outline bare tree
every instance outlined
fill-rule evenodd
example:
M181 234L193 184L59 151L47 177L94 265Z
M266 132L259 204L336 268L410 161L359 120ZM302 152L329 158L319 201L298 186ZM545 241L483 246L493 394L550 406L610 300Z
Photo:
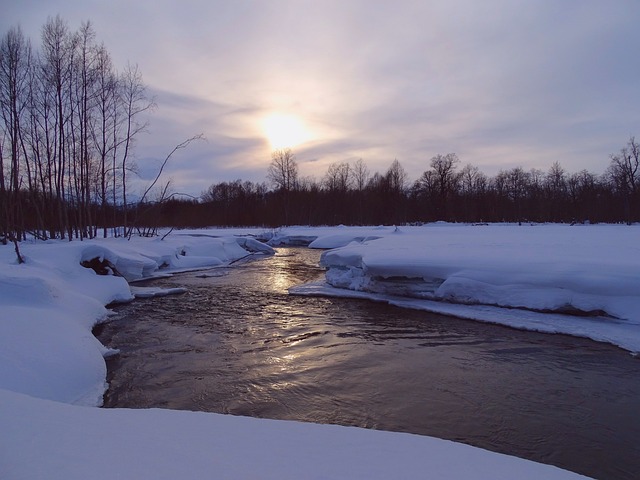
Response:
M345 193L350 189L352 182L351 169L346 162L337 162L329 165L323 181L325 188L330 191L336 192Z
M272 184L278 189L287 192L294 190L298 179L298 166L292 150L287 148L278 150L272 152L272 158L268 170L267 177Z
M486 175L480 171L478 167L470 164L466 164L459 173L459 182L461 193L469 195L474 195L482 192L486 188L487 182Z
M365 162L362 158L357 159L351 168L353 180L353 184L357 197L357 223L362 224L364 221L364 193L370 176L370 172Z
M394 160L387 171L385 177L388 183L389 188L392 193L398 195L403 195L406 190L408 182L408 175L405 170L397 159Z
M43 88L52 95L52 118L55 134L52 139L55 147L48 152L53 156L51 162L53 181L55 189L55 202L57 206L58 222L58 229L63 239L67 234L70 241L72 237L72 231L69 219L68 187L70 158L70 128L69 123L72 116L72 106L68 95L71 90L73 57L74 56L75 40L71 34L67 25L60 16L48 19L42 30L42 62L41 67L44 79Z
M97 156L96 191L96 196L100 205L100 221L103 226L103 237L107 237L107 209L109 198L108 188L116 173L110 161L117 147L117 141L112 132L117 129L117 119L116 112L118 100L117 94L118 84L118 79L113 69L111 59L109 54L104 46L99 46L96 51L96 59L95 72L96 76L95 109L95 117L91 125L91 135ZM117 194L113 191L112 196Z
M414 188L422 198L426 199L434 214L437 219L442 220L449 218L450 214L449 202L454 192L456 192L460 178L460 174L455 171L459 160L455 153L450 153L445 155L439 154L431 158L430 163L431 169L423 173Z
M123 150L120 159L120 168L122 195L122 204L127 207L127 173L130 167L130 154L135 138L148 127L147 119L141 118L142 114L155 108L155 101L147 96L146 87L142 80L142 76L137 65L128 64L120 80L120 98L123 111L124 134L121 141ZM127 210L125 207L123 223L126 232L128 225ZM161 174L167 159L160 170ZM175 148L184 148L179 145Z
M516 220L521 226L522 220L522 202L528 188L529 182L529 173L524 171L521 167L516 167L506 172L506 188L509 196L515 205Z
M480 207L480 200L486 191L488 181L486 175L479 170L477 166L473 166L467 163L461 170L459 176L460 179L459 184L460 194L462 198L465 220L469 221L478 220L482 221L482 217L479 215Z
M413 191L417 194L421 196L427 196L434 195L436 191L437 185L436 173L432 170L427 170L415 181L413 187Z
M363 192L365 188L369 179L370 173L365 161L360 157L354 164L351 168L353 175L354 189L359 192Z
M626 146L622 148L618 154L611 156L611 161L607 171L607 175L610 179L611 183L623 198L626 221L629 225L635 217L635 204L640 200L639 196L640 190L640 144L635 141L635 137L631 137Z
M567 190L566 179L567 181L566 172L559 162L554 162L545 176L544 182L548 208L547 215L553 222L561 221L566 211Z
M127 229L125 229L125 236L129 238L132 236L133 230L138 227L137 222L141 208L147 203L147 199L149 195L154 189L158 183L163 173L166 166L173 155L180 150L187 148L192 142L205 139L203 134L198 134L176 145L172 150L165 158L161 164L154 179L145 190L136 205L134 219L131 226ZM162 185L156 199L152 204L161 204L168 198L168 194L171 181L169 180ZM153 226L152 234L155 234L155 230L158 226Z
M0 144L0 234L5 242L7 238L13 241L18 249L17 242L24 234L24 227L21 223L22 209L20 192L22 175L20 170L24 154L23 125L28 96L28 83L31 65L31 48L19 28L11 28L0 42L0 112L2 119L0 133L6 140ZM9 177L7 183L4 174L4 149L8 150L8 161ZM17 249L18 258L22 259Z
M405 221L406 217L406 194L408 183L408 175L398 160L394 159L387 171L384 177L384 181L385 191L383 195L387 204L388 215L390 220L397 224Z
M73 181L75 197L75 223L76 235L82 239L86 236L93 237L95 233L91 227L94 223L92 216L92 192L91 188L94 172L93 152L94 144L91 138L91 126L95 112L95 107L97 75L96 64L98 60L95 42L95 32L90 22L84 22L75 35L76 50L73 68L73 90L71 102L75 106L71 120L72 136L72 147Z
M268 169L267 178L276 188L281 195L283 203L284 222L288 226L290 214L290 206L291 192L297 188L298 180L298 166L293 153L290 149L283 149L272 152L272 159Z
M456 168L460 161L455 153L449 153L445 155L438 154L430 160L430 164L436 176L436 187L441 198L445 198L455 190L460 177L456 170Z

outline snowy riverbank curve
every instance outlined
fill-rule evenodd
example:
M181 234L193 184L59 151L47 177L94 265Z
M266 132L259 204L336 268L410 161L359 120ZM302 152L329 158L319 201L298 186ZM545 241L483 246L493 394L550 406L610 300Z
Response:
M105 388L106 369L103 356L112 353L90 334L92 327L110 314L105 306L111 303L133 300L128 281L189 269L226 265L252 253L241 246L249 243L253 251L273 253L272 249L264 244L258 248L256 241L227 237L220 238L181 236L175 235L164 240L135 238L130 241L114 238L79 242L53 241L21 244L21 249L27 263L18 266L12 247L0 248L0 304L1 308L0 335L0 387L42 398L82 405L100 405ZM99 275L80 264L95 260L105 268L120 275Z
M520 226L512 225L469 226L435 224L426 226L379 229L373 232L367 229L320 236L309 246L330 249L322 254L321 263L326 269L326 285L309 285L292 289L292 293L312 295L359 296L392 303L400 306L427 310L476 320L493 322L536 331L574 335L614 344L635 353L640 352L640 256L636 255L640 226L606 225L581 226L555 225Z
M632 255L633 245L617 245L606 253L601 244L585 235L577 235L575 230L547 229L543 228L527 231L514 229L501 231L499 239L487 229L478 229L477 234L459 237L441 229L429 235L409 234L353 244L323 253L321 264L328 268L327 279L331 285L377 293L401 293L405 296L448 301L455 303L493 305L510 308L523 308L540 311L570 312L607 315L635 322L640 307L640 261ZM349 277L353 277L353 283L346 283ZM634 239L627 236L626 240L630 242Z
M213 472L223 478L387 478L391 476L433 476L444 480L457 478L496 479L525 478L569 479L585 477L560 469L428 437L338 427L238 418L204 413L155 410L104 410L80 407L99 404L105 387L106 370L102 356L109 353L91 334L91 327L109 314L105 304L132 299L130 289L124 278L111 275L101 276L79 264L97 258L103 266L134 279L158 273L228 264L249 254L234 237L211 238L208 231L203 237L173 238L168 241L137 239L127 242L114 239L85 242L51 242L21 245L27 263L18 266L12 247L0 247L0 426L0 470L10 478L36 478L45 472L48 478L174 478L179 474L191 478L210 478Z

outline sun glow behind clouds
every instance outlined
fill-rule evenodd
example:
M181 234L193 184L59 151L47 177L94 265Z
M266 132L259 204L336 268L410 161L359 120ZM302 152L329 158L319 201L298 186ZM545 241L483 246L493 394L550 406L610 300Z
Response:
M292 148L309 141L314 137L305 125L304 122L295 116L286 114L274 113L264 118L261 123L262 132L269 142L272 149L274 150L286 148Z

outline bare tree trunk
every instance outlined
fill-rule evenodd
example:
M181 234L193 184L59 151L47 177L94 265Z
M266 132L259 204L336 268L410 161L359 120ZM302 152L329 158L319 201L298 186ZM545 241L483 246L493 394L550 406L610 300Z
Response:
M128 65L121 78L121 98L125 113L124 119L126 132L123 141L124 149L120 165L121 169L122 194L124 235L130 237L131 231L128 226L127 209L128 211L127 196L127 174L129 167L129 155L133 140L141 132L147 129L148 123L138 117L145 112L156 107L153 100L148 98L146 94L146 88L142 81L142 77L137 66Z

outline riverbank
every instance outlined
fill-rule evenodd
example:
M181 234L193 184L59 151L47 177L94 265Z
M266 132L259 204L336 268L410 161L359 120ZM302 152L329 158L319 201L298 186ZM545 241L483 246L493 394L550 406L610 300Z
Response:
M5 434L0 441L0 465L10 478L36 478L46 472L47 478L175 478L177 472L189 478L209 478L212 474L224 478L258 477L263 478L379 478L427 474L441 478L582 478L570 472L433 438L336 427L237 418L210 414L152 410L103 410L81 406L98 404L105 385L104 355L111 354L90 334L93 325L109 316L105 305L115 301L129 301L132 296L126 281L116 276L99 276L79 264L97 257L105 268L114 268L131 280L162 271L228 264L250 252L232 236L215 238L174 235L163 242L147 239L124 243L115 240L84 242L53 242L23 245L25 265L17 265L11 247L0 247L0 271L2 318L0 325L0 406L0 427Z

